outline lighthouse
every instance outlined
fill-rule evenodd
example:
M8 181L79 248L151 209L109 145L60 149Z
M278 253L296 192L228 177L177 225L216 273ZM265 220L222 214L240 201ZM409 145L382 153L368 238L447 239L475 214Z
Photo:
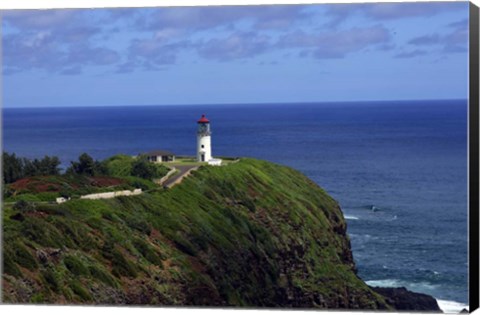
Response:
M197 161L202 162L207 162L212 159L211 150L211 140L210 121L203 115L197 122L198 126L197 133Z

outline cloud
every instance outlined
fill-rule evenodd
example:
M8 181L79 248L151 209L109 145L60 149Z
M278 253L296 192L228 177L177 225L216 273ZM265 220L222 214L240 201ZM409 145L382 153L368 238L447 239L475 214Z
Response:
M86 41L75 41L67 36L47 31L40 32L18 33L5 35L3 39L3 50L4 74L12 74L24 71L33 70L43 70L51 73L70 74L81 73L81 68L90 65L109 65L119 61L119 54L110 48L97 47ZM70 36L74 33L66 33Z
M162 8L156 9L145 18L137 20L137 25L142 28L152 30L159 30L167 28L173 29L193 31L199 31L221 27L230 27L236 23L242 21L251 22L254 29L284 29L289 27L297 21L308 18L309 14L305 12L305 7L297 5L275 5L273 6L227 6L168 8Z
M70 47L66 56L65 62L70 65L109 65L117 63L121 59L118 53L110 49L101 47L91 47L87 45L83 44L77 44Z
M396 3L374 4L368 6L366 12L367 15L373 18L383 20L403 18L422 17L426 17L436 15L442 12L469 8L463 3L444 3L434 2L430 3L421 2L417 3Z
M136 63L133 61L127 61L116 66L116 70L115 72L120 74L124 74L133 72L137 67Z
M27 70L38 68L42 68L47 70L53 72L58 70L58 62L63 58L63 54L57 44L49 32L39 32L34 34L16 34L6 35L3 39L3 52L4 74L11 74Z
M447 53L463 53L468 52L468 50L465 46L455 45L448 45L443 48L442 52Z
M442 52L447 53L453 53L466 52L468 43L468 23L465 19L457 22L451 23L447 26L453 30L445 34L436 33L413 38L407 43L414 46L442 46Z
M84 66L95 66L110 65L119 61L119 54L114 50L96 43L96 38L102 35L102 27L94 26L96 17L86 14L87 10L65 10L28 10L4 11L2 14L8 33L3 36L3 50L4 74L11 74L31 70L43 70L47 72L72 75L81 73Z
M225 38L217 39L211 39L205 42L197 43L196 48L199 55L206 59L221 61L229 61L237 59L241 59L250 58L263 53L270 49L272 47L270 37L253 32L236 32Z
M77 19L78 15L82 13L83 10L65 9L60 9L58 10L6 10L2 12L2 17L4 22L11 27L24 30L30 30L34 29L39 30L51 29L56 27L68 25L72 20Z
M419 56L421 56L427 54L427 52L422 50L417 50L419 49L407 52L403 52L398 54L393 57L396 58L405 59L408 58L413 58Z
M426 35L414 38L409 41L408 40L408 44L420 46L427 45L434 45L439 43L440 41L440 37L438 34L434 34L432 35Z
M9 74L36 69L43 70L48 72L72 75L82 73L82 67L96 65L116 65L116 72L126 73L138 68L153 70L162 65L174 64L182 51L190 50L198 53L202 58L220 61L248 58L267 50L270 45L265 35L257 35L250 37L253 33L237 30L236 24L241 23L243 27L265 31L287 29L295 23L309 16L304 6L234 6L128 9L70 10L38 10L6 11L2 14L9 36L4 35L5 44L4 53L4 73ZM110 47L106 40L119 31L119 27L133 32L129 47L124 51L123 61L119 52ZM194 32L219 28L232 32L224 37L215 37L216 33L209 33L213 38L202 40L197 38L194 45L189 39ZM150 38L142 36L139 32L153 32Z
M82 68L78 66L73 66L75 67L66 68L61 71L60 74L65 75L74 75L81 74L82 72Z
M459 21L453 22L448 24L447 26L456 29L467 29L469 25L469 19L467 18Z
M304 58L343 58L349 54L372 49L379 51L391 51L400 43L393 43L389 29L379 23L393 19L431 16L450 10L469 7L463 3L381 3L377 4L320 5L228 6L83 10L20 10L3 12L5 31L3 37L4 49L4 74L14 74L22 71L39 70L66 75L81 74L87 67L108 66L118 73L128 73L138 70L161 70L180 61L183 56L197 55L201 59L222 62L248 59L274 51L279 51ZM397 53L396 58L411 58L425 53L424 48L433 46L446 53L465 51L468 33L468 18L442 26L447 32L422 35L408 40L406 49ZM381 22L373 23L360 19L363 26L354 27L338 25L353 15ZM333 28L315 29L319 24L321 12L325 12Z
M326 15L332 18L328 25L334 27L338 25L349 17L355 15L359 15L371 20L380 21L409 18L426 17L433 16L444 12L448 12L456 10L468 10L468 2L459 2L455 3L451 2L420 2L416 3L413 2L409 3L385 3L363 4L332 4L327 7Z
M359 51L373 45L386 44L390 39L390 35L388 30L382 26L377 26L362 28L352 28L347 30L328 32L317 34L308 34L302 31L298 31L290 33L281 37L278 42L278 46L284 48L309 48L309 50L302 52L304 56L308 55L317 58L342 58L347 54Z
M165 40L161 37L152 37L154 38L140 40L136 39L131 42L129 49L129 60L139 60L144 59L144 61L148 61L153 64L160 65L171 64L175 63L177 54L182 50L186 48L190 45L188 41L184 41L173 43L169 42Z

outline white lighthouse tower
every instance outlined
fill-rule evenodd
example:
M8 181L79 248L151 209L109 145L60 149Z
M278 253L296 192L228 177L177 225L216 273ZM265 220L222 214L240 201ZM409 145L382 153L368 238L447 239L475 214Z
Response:
M210 121L203 114L202 117L197 121L198 125L197 136L197 161L202 162L207 162L212 160L211 149L211 140Z

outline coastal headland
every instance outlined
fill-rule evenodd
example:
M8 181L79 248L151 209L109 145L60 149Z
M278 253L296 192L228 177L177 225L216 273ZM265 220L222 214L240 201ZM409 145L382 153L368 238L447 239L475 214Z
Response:
M99 200L74 198L61 204L23 200L19 206L21 193L17 191L15 203L5 205L3 213L4 267L3 280L3 298L6 303L128 305L165 305L310 308L329 309L414 310L441 311L432 297L400 289L384 290L369 287L357 274L344 217L338 203L314 182L294 169L261 160L243 158L236 162L221 167L200 165L178 184L168 189L145 179L119 176L115 184L127 188L144 188L143 194ZM68 182L64 177L64 182L52 187L49 192L54 194ZM21 186L31 197L35 197L34 187ZM11 190L18 186L14 183L6 186Z

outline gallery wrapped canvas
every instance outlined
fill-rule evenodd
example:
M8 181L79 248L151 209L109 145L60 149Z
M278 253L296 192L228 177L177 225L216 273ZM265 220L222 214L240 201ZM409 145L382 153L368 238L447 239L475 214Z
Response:
M478 307L478 248L469 247L469 233L478 229L478 7L467 2L308 4L26 10L2 10L3 147L2 162L2 301L9 304L177 306L333 310L453 312L472 311Z

